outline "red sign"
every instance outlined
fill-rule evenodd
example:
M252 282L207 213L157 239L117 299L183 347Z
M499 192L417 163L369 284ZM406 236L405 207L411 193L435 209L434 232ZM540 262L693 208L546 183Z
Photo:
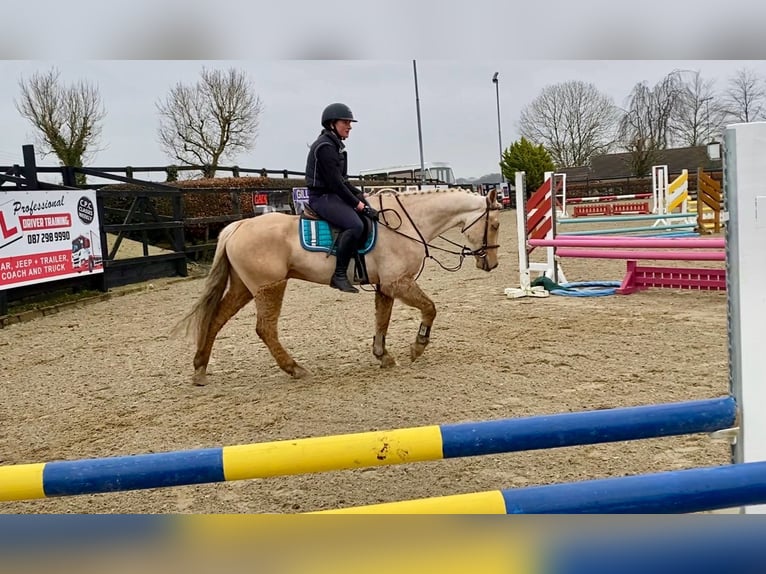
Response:
M28 216L19 216L18 219L21 225L23 231L43 229L68 228L72 226L71 214L67 213L61 213L57 214L36 215Z
M0 259L0 286L12 285L16 283L35 281L72 273L79 270L74 268L72 261L72 254L70 250L54 251L43 254L13 256Z

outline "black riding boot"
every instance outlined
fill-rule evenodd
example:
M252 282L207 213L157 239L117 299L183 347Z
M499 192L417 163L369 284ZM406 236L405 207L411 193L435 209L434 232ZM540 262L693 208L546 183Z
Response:
M336 243L336 269L331 279L330 286L345 292L354 293L358 293L358 289L353 286L349 281L347 275L348 266L354 250L356 247L356 240L348 230L340 233Z

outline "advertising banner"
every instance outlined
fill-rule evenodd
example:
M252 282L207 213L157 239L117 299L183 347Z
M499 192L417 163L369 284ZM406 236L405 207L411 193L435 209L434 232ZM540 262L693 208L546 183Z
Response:
M48 190L44 191L0 191L0 290L73 277L86 273L103 273L103 267L96 202L96 192L89 190Z
M293 203L295 208L295 212L298 216L304 211L304 205L308 203L309 197L308 192L308 188L304 187L295 187L292 191L292 195Z

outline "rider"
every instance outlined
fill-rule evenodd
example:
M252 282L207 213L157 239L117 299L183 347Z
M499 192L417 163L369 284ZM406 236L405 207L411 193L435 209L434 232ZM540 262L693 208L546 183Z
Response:
M343 142L350 134L352 122L356 122L349 107L342 103L332 103L325 108L321 117L322 131L311 147L308 155L306 169L306 181L309 192L308 204L318 215L340 230L336 244L336 267L330 282L332 287L345 292L357 293L358 291L348 280L346 273L353 252L361 241L364 230L362 215L377 220L378 215L363 196L363 192L349 182L347 176L347 154Z

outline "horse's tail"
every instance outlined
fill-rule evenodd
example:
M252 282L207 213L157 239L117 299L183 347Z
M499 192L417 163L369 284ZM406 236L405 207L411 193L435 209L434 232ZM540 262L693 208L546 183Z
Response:
M228 285L231 267L226 251L227 242L236 230L245 220L240 220L229 225L220 232L212 265L206 280L203 292L188 314L182 318L174 329L174 333L183 329L188 337L192 332L196 332L197 345L199 349L204 345L210 326L213 320L215 311L225 292Z

